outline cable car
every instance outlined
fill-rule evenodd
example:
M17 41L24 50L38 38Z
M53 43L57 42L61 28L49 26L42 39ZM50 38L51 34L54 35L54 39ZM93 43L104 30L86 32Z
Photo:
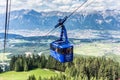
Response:
M67 17L63 18L65 19L59 19L59 23L55 26L55 28L59 26L61 27L61 30L60 39L52 42L51 44L50 42L50 55L58 61L62 63L66 62L70 62L73 61L73 45L68 41L67 32L65 26L62 24L66 21ZM63 41L63 35L65 39Z
M60 39L52 42L51 44L50 42L50 55L54 58L60 62L64 63L65 62L69 62L73 61L73 46L68 40L66 28L65 29L64 22L72 15L80 8L86 3L87 3L88 0L87 0L83 3L69 15L64 17L63 19L59 19L58 22L57 26L56 24L54 29L50 31L49 33L53 31L53 30L58 27L61 27L61 32ZM65 38L65 40L63 40L63 35Z

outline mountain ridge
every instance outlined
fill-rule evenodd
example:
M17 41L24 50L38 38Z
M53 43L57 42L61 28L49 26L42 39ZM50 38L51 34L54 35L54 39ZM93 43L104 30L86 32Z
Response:
M71 30L76 29L87 29L100 30L104 29L102 30L120 30L120 11L112 10L107 10L105 11L98 11L90 13L81 12L81 13L78 12L73 15L65 22L65 26L69 29ZM12 11L11 14L10 25L10 29L20 30L21 29L25 29L30 30L37 29L44 30L53 28L57 23L59 18L64 18L64 16L71 14L68 12L61 12L57 11L47 12L38 12L34 10L29 10L21 9L23 10ZM4 22L4 16L5 18L4 14L0 14L0 22ZM2 26L0 29L3 29L4 24L2 23L0 23L0 26Z

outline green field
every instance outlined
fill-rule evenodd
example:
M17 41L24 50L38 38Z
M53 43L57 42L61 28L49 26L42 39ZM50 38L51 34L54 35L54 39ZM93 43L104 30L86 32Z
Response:
M106 54L112 53L116 54L120 54L120 43L101 43L95 42L93 43L82 43L79 45L75 46L74 51L74 53L83 55L96 56L104 56Z
M11 71L0 74L0 80L27 80L27 79L29 75L33 75L34 74L37 79L40 75L42 78L45 77L55 76L57 73L53 71L47 70L49 69L34 69L36 70L32 70L27 72L19 72Z

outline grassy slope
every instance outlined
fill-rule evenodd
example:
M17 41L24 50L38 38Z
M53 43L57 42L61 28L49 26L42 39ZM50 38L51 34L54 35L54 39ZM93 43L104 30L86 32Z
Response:
M54 71L40 69L35 69L37 70L33 70L26 72L17 72L11 71L0 74L0 80L27 80L27 79L29 75L33 75L33 74L38 78L40 76L44 77L48 77L56 75L58 73L52 72Z

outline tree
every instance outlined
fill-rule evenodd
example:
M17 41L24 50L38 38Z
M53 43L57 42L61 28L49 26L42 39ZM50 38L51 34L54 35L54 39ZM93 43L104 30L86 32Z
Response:
M41 76L39 76L38 80L42 80Z
M70 75L70 69L67 67L65 71L65 75L66 73L69 77Z
M2 68L0 66L0 73L3 72Z
M29 76L27 80L36 80L36 79L34 75L30 75L32 76Z
M16 72L20 71L20 65L18 61L16 61L15 64L15 71L18 71Z
M28 71L28 65L26 61L24 61L24 71Z
M14 56L13 56L10 61L10 70L14 70L15 68L15 62L17 58Z
M41 68L45 68L47 60L46 61L45 55L41 55Z

